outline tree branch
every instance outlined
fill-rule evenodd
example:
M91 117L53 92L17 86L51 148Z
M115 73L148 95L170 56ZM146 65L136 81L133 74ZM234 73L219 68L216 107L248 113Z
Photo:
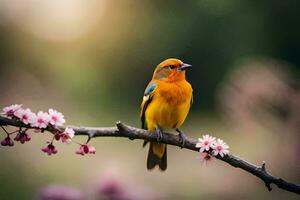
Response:
M261 179L265 184L268 190L272 191L271 184L275 184L281 189L295 193L300 194L300 185L286 181L281 178L274 176L267 171L265 162L264 161L260 167L245 161L238 157L231 154L229 154L222 157L218 155L216 158L225 162L234 167L239 168ZM132 139L130 140L138 139L150 141L157 141L157 134L151 134L146 130L141 129L129 126L120 122L116 122L116 127L105 127L107 128L99 127L100 128L92 127L87 127L67 126L74 129L76 135L86 135L90 138L101 137L122 137ZM173 134L168 133L164 133L161 143L163 143L176 146L181 147L181 143L178 136ZM8 125L16 127L20 127L33 128L29 126L22 123L22 122L0 116L0 126L6 126ZM198 152L200 149L195 147L197 140L188 139L184 144L183 148ZM47 127L47 131L53 132L53 129ZM62 129L65 127L59 127Z

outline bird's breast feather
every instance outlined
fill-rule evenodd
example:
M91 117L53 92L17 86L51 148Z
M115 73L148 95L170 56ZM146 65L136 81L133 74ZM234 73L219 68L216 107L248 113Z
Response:
M192 89L190 84L186 81L178 83L165 83L159 84L159 85L156 92L160 94L158 95L165 100L167 102L174 105L177 104L189 103L192 97Z

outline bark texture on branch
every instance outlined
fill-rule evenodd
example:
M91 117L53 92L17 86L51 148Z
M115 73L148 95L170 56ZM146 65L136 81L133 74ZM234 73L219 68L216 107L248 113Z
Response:
M245 161L238 157L231 154L227 154L223 158L217 155L216 158L225 162L234 167L239 168L261 179L265 184L268 190L272 191L271 184L275 184L281 189L295 193L300 194L300 185L295 183L289 182L281 178L274 176L267 171L265 162L264 161L260 167ZM138 139L150 141L157 141L157 137L156 134L151 134L146 130L141 129L130 126L120 122L117 122L115 127L89 127L67 126L73 128L75 132L75 135L85 135L90 138L101 137L122 137L132 139L130 140ZM181 142L178 136L173 134L168 133L164 133L161 143L163 143L176 146L181 147ZM3 117L0 116L0 126L6 126L8 125L16 127L23 127L30 128L29 126L24 124L21 122ZM199 148L194 147L198 141L191 139L187 139L183 147L183 148L199 152ZM51 127L44 130L52 132Z

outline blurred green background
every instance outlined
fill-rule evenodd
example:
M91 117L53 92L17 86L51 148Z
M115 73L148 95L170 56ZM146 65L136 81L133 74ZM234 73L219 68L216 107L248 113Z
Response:
M299 135L300 131L300 41L299 10L300 2L296 0L278 1L265 0L257 1L218 0L160 1L57 0L0 0L0 107L19 102L35 111L53 108L63 112L68 124L91 126L112 126L119 120L134 126L140 127L139 106L144 90L157 64L166 58L175 57L194 66L188 73L188 79L194 87L194 102L191 112L182 128L190 137L196 138L208 133L225 140L231 146L231 152L259 165L264 160L272 174L300 183ZM158 171L148 172L145 165L147 150L141 148L142 142L112 138L99 138L91 141L97 149L97 155L83 157L75 155L76 145L58 145L60 154L48 157L39 150L51 136L33 133L33 141L25 145L16 145L12 148L0 147L0 199L33 199L42 188L57 184L74 187L84 193L86 199L100 199L98 190L106 179L116 179L132 199L295 199L300 197L276 188L270 194L259 179L217 160L209 166L201 166L196 153L169 147L168 169L164 174ZM86 140L79 137L78 141Z

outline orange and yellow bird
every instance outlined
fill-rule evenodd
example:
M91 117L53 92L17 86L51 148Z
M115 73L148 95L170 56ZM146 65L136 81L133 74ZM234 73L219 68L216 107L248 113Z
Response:
M167 166L167 151L166 144L159 143L163 136L163 130L168 129L175 129L179 133L178 135L183 147L186 137L183 132L178 129L183 123L190 109L192 102L192 88L189 82L186 81L186 76L185 71L192 66L179 60L180 59L171 58L165 60L158 65L154 71L152 79L146 88L141 106L141 113L140 115L142 123L142 128L157 134L157 142L151 142L148 154L147 163L147 169L153 169L157 164L162 171L166 170ZM148 143L145 140L143 147Z

